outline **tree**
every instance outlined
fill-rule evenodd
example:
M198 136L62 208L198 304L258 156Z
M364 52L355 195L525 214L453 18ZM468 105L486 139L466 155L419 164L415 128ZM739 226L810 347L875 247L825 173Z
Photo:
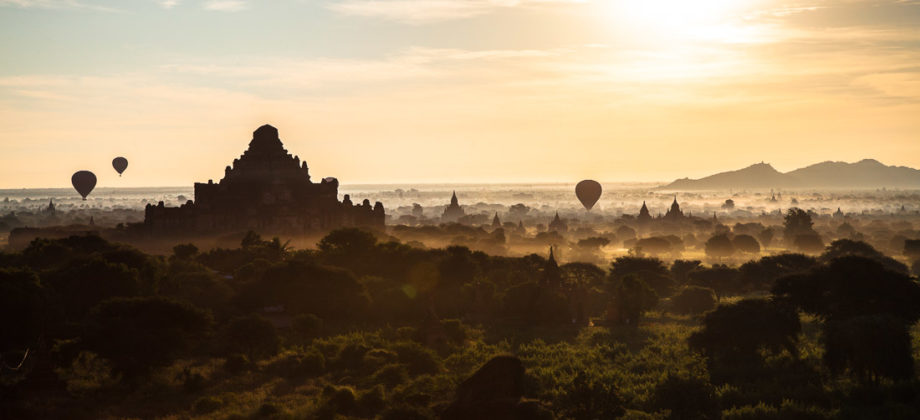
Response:
M376 237L371 233L367 231L355 228L343 228L334 230L320 240L318 247L322 256L325 257L328 262L341 267L348 267L360 273L367 263L366 259L372 254L377 241Z
M732 243L735 249L741 252L751 254L756 254L760 253L761 247L757 240L753 237L749 235L745 234L740 234L742 235L737 235L732 239Z
M264 307L283 305L289 314L312 313L326 320L348 319L362 316L369 303L364 289L351 271L339 268L319 265L300 261L286 261L272 266L258 279L243 286L236 298L237 302L250 311L260 310Z
M848 239L840 239L834 241L828 246L823 254L818 259L823 262L828 262L841 257L851 255L860 256L878 261L887 269L905 274L909 273L908 267L902 263L894 259L883 254L867 243Z
M617 418L625 414L624 403L614 385L607 381L591 378L584 372L579 372L569 386L565 387L565 392L561 394L554 405L564 418L580 420L599 419L612 419Z
M45 276L46 284L52 289L59 308L63 311L67 320L76 321L81 320L93 306L109 298L121 296L136 296L140 290L137 270L132 270L126 264L110 263L101 256L97 255L91 258L84 258L73 260L67 265Z
M649 286L639 277L635 274L629 274L621 280L615 282L612 292L612 300L611 305L608 309L608 320L618 324L627 325L637 328L642 314L656 306L658 302L658 296L653 289Z
M742 366L753 363L760 363L760 350L764 349L775 354L785 350L794 356L798 355L796 345L801 326L798 314L793 307L762 299L746 299L733 304L720 306L704 316L701 330L692 334L687 341L690 347L708 357L712 366Z
M659 237L640 238L635 244L635 248L639 249L650 254L655 255L670 253L672 250L672 243L666 239Z
M786 253L778 255L762 257L759 261L750 261L741 265L740 269L741 273L741 280L745 287L751 290L769 290L777 279L791 274L806 272L818 264L816 258L800 254Z
M715 292L717 299L721 299L722 297L727 295L741 292L742 289L740 279L740 274L739 270L722 265L717 265L710 268L696 270L690 273L690 284L708 288Z
M689 280L689 273L697 269L701 268L701 261L697 260L675 260L672 264L670 270L671 275L677 285L685 285Z
M811 233L809 234L802 234L795 236L794 243L793 242L794 248L800 252L811 253L817 253L824 249L824 243L820 235L816 233Z
M648 285L653 288L659 296L666 296L670 295L673 287L673 281L668 270L664 264L660 259L635 256L624 256L616 258L611 264L610 273L610 279L615 282L619 281L631 274L635 275Z
M735 251L734 245L727 234L718 234L708 239L705 244L705 254L711 258L717 258L721 261L722 257L729 257L733 255Z
M506 315L516 320L534 324L570 323L572 318L568 303L564 295L558 291L541 285L534 281L530 281L508 288L502 299L502 309Z
M586 249L596 250L609 244L610 240L604 237L589 237L578 241L577 245L582 248L588 248Z
M221 333L221 338L226 354L243 353L252 361L271 356L277 353L280 347L280 339L274 327L270 321L258 315L251 315L243 317L238 317L230 321L223 329Z
M920 239L907 239L904 244L903 253L905 256L912 260L920 259Z
M173 258L181 260L188 260L194 258L199 252L198 248L193 244L190 243L186 244L180 244L173 247Z
M688 286L675 296L671 300L673 311L680 314L699 314L715 308L717 301L715 293L712 289L698 286Z
M207 332L212 322L209 314L188 304L161 297L135 297L133 298L114 298L101 303L92 309L85 342L88 349L110 360L115 370L123 374L130 382L147 375L155 367L167 365L184 354L194 341Z
M811 216L803 210L798 208L790 208L784 217L784 237L788 244L793 242L797 236L802 235L815 234L815 233Z
M769 247L772 242L774 236L775 236L773 228L764 228L757 236L757 238L764 248Z
M819 266L807 273L791 275L777 280L772 292L777 297L789 302L804 311L818 316L826 320L841 320L862 316L889 314L902 320L906 324L914 324L920 317L920 286L907 275L889 270L877 261L868 258L856 256L846 256L832 261L827 265Z
M721 208L723 209L730 210L734 209L735 205L735 203L732 199L728 199L722 204Z
M39 282L38 276L32 271L28 269L0 269L0 321L2 328L0 335L0 358L8 351L24 351L33 347L40 336L46 331L47 323L47 292Z
M718 396L714 387L707 379L696 377L690 377L668 374L667 378L655 386L650 399L650 411L665 409L670 411L666 419L672 420L695 419L721 419L721 413Z
M822 339L825 347L824 361L833 374L841 374L848 370L863 382L870 381L877 382L880 377L906 381L914 376L914 365L912 356L911 337L908 326L900 319L887 315L856 316L855 318L838 321L825 322Z

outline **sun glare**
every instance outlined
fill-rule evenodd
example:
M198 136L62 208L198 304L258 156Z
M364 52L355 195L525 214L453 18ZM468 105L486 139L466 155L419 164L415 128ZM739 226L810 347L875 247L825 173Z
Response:
M607 12L616 24L628 27L637 34L657 38L687 37L694 38L701 38L718 41L731 41L732 37L737 35L738 26L737 24L746 8L750 7L757 0L700 0L696 1L676 0L619 0L606 2Z

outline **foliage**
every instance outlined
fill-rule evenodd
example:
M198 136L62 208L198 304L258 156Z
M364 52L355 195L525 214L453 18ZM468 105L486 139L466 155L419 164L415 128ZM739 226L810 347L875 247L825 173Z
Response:
M86 348L110 360L115 370L125 375L126 379L132 380L148 374L154 367L167 365L178 357L209 329L211 322L210 315L188 304L160 297L138 297L134 298L115 298L102 303L93 309L86 339Z
M687 286L678 294L671 298L671 302L672 310L677 313L682 314L700 314L715 308L717 302L715 293L712 289L698 286Z

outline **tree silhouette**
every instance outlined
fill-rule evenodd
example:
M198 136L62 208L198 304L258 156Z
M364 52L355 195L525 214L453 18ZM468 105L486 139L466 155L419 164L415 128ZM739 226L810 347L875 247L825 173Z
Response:
M732 256L735 252L734 244L727 234L718 234L708 239L705 244L705 251L706 255L712 258L718 258L721 262L721 259Z
M794 308L763 299L746 299L733 304L720 306L704 316L702 329L689 337L688 342L691 347L709 357L710 363L715 366L742 366L760 363L760 350L764 349L775 354L784 350L795 356L797 352L796 344L801 327L798 315Z
M152 368L169 364L178 357L209 329L211 322L209 314L188 304L161 297L137 297L135 298L117 298L105 301L93 309L87 334L85 338L88 349L112 361L114 368L132 382L150 373Z
M611 306L608 310L608 319L616 323L627 325L637 328L642 314L656 306L658 302L658 296L653 289L635 274L629 274L621 280L615 282L612 291L612 299Z

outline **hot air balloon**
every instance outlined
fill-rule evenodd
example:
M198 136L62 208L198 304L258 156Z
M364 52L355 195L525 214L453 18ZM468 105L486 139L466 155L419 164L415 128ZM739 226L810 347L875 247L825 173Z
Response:
M602 192L602 188L600 184L593 180L583 180L577 184L575 189L576 195L580 201L587 210L591 210L600 197Z
M72 184L76 191L82 196L84 201L95 186L97 181L96 175L89 171L82 170L74 173L72 176Z
M119 173L119 177L124 172L128 165L127 159L123 157L116 157L112 162L113 168Z

